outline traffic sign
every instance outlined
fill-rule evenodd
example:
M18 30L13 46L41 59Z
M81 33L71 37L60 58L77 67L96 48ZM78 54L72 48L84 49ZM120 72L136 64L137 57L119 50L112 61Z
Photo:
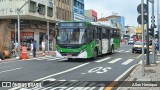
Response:
M137 18L137 22L140 24L142 24L141 16L142 17L140 14ZM148 19L147 15L144 15L144 24L147 24L148 20Z
M148 9L147 4L143 4L144 10L143 9L144 13L147 13ZM141 13L141 4L139 4L137 8L138 13L142 14Z

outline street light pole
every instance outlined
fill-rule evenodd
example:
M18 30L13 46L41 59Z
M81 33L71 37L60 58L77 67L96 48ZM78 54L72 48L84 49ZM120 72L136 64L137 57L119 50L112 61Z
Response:
M20 9L17 10L18 18L18 57L16 58L20 58L20 16L19 18Z
M48 54L49 52L49 21L47 19L47 27L48 39Z
M17 59L21 58L20 57L20 12L23 7L28 3L29 3L30 0L28 0L28 1L24 3L21 7L17 9L17 13L18 17L17 15L18 19L18 55Z

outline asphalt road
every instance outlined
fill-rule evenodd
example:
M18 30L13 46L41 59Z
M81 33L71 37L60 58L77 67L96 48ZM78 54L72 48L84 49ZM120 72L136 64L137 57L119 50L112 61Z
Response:
M65 59L58 58L52 57L34 58L36 59L28 60L18 61L3 63L0 64L0 80L3 81L51 81L82 81L83 85L82 86L90 85L99 82L107 81L109 82L105 85L109 85L112 81L117 80L119 79L121 75L131 67L139 63L141 59L141 54L133 54L131 51L132 45L126 45L116 50L114 54L112 55L104 55L99 57L95 60L82 60L78 59L76 60L68 61ZM44 89L48 90L52 89L53 90L57 89L57 85L55 88L51 86L56 84L50 84L52 85L46 84L49 86L38 88L40 87L34 88L31 89L41 90ZM66 90L66 89L70 90L71 89L76 90L76 88L74 88L70 86L70 87L61 88ZM100 89L104 89L105 87L102 88L98 87L94 90ZM6 90L10 88L8 88L0 88L0 89ZM82 85L78 82L77 86L81 86ZM83 88L81 87L77 88L80 90ZM16 88L12 88L12 90L18 89ZM84 82L87 82L85 85ZM55 83L59 83L61 82L57 82ZM21 90L25 89L21 88Z

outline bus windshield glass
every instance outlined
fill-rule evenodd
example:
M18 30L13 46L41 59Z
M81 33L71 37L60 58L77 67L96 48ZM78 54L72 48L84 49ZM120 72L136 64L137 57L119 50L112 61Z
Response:
M73 29L74 28L70 29L67 29L69 28L65 29L61 28L63 29L59 29L59 32L57 38L57 43L60 44L81 44L86 43L87 38L87 34L85 29L81 29L77 28Z

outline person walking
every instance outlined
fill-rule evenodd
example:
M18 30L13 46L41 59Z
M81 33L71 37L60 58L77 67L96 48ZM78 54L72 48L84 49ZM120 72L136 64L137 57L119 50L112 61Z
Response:
M30 55L33 55L33 52L32 54L33 50L33 42L31 42L31 51Z
M36 57L36 48L37 44L36 46L37 42L38 41L34 40L33 45L33 57Z
M14 43L15 49L15 55L18 56L17 53L18 55L18 43L16 42Z
M41 44L42 46L43 55L45 55L45 45L46 43L44 39Z

